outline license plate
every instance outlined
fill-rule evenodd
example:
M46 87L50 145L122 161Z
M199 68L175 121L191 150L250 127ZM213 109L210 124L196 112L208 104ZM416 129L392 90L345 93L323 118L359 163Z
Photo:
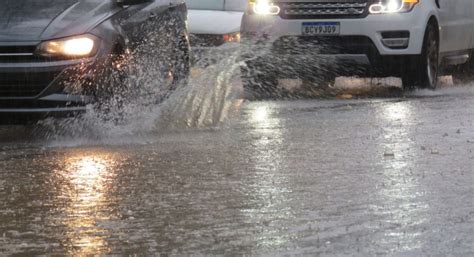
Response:
M305 35L339 35L340 33L340 23L338 22L308 22L302 24L302 34Z

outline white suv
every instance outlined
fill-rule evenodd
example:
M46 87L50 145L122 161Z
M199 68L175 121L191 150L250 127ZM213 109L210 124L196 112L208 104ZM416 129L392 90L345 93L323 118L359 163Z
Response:
M474 0L250 0L249 8L243 18L241 30L243 42L250 43L256 51L245 51L246 64L242 70L244 86L255 93L267 93L275 88L275 80L280 76L295 75L303 79L326 81L340 75L400 76L405 87L436 88L441 67L464 64L469 62L471 51L474 47Z
M192 36L191 39L191 43L195 46L199 48L213 47L222 45L228 42L240 42L240 29L242 17L247 7L247 0L185 0L188 8L188 18L189 30Z

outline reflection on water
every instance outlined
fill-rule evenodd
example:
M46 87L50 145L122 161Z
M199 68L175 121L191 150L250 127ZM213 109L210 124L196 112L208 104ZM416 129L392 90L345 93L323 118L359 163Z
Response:
M84 156L79 158L70 160L67 170L72 171L70 174L71 182L76 186L76 190L81 190L80 201L87 204L94 200L98 199L102 195L103 185L104 176L107 169L109 163L104 159L100 157L94 156Z
M259 106L253 110L252 115L252 123L254 123L256 125L265 125L269 120L269 107L265 105L261 106Z
M406 102L397 102L399 103L395 103L384 105L383 104L382 111L383 116L388 122L399 121L404 122L408 122L412 120L413 118L413 113L411 109L410 104Z
M115 169L117 165L117 157L110 154L93 151L94 152L79 153L69 156L64 161L64 167L56 171L57 175L61 176L65 182L65 187L59 197L66 198L69 203L63 212L66 218L64 222L67 229L64 240L67 247L72 254L83 256L92 254L108 252L106 241L107 237L111 235L109 231L98 226L98 222L110 219L112 214L107 208L108 198L107 200L108 191L114 182L115 174Z
M255 163L257 170L261 170L280 171L280 164L282 161L281 155L283 140L283 134L281 122L274 112L272 113L271 105L261 105L251 110L250 117L250 125L255 128L252 132L254 141L253 139L252 145L256 147L252 150L256 151L255 158Z
M250 125L255 128L252 132L252 136L253 140L249 149L252 153L251 161L255 168L255 174L253 178L253 183L250 188L249 196L251 200L256 202L260 208L242 210L243 214L252 222L261 225L261 232L256 236L257 246L269 249L274 249L288 243L290 239L288 234L281 231L285 227L278 223L292 218L292 212L288 204L291 191L288 187L289 180L288 175L282 166L285 160L283 155L284 137L281 121L277 115L273 113L271 103L267 104L261 104L251 109L248 115Z
M384 128L384 135L382 147L385 152L390 152L394 154L393 158L388 158L384 161L383 178L382 185L379 190L381 201L385 206L380 210L377 211L387 216L386 220L387 224L390 228L385 230L385 236L379 239L382 240L381 245L389 245L394 243L398 243L402 251L410 251L421 249L423 241L418 239L422 236L420 226L428 222L427 213L429 206L423 201L422 197L424 188L420 182L418 177L414 176L413 170L416 170L416 162L417 156L416 145L412 138L415 134L416 122L415 112L409 102L399 102L382 105L380 112L380 118L391 125Z

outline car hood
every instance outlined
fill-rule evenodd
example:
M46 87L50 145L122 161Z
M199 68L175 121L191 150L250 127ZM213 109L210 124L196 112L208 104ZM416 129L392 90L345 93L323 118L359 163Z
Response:
M234 33L240 31L242 17L244 13L242 12L216 11L202 10L188 10L188 21L190 33L195 34L209 34L220 35Z
M85 33L92 29L111 15L120 10L111 0L2 0L2 6L0 9L0 42L37 41L63 37Z

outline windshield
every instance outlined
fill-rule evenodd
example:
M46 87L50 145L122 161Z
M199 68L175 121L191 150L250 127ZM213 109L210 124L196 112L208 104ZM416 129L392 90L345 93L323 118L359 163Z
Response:
M35 0L5 0L1 2L0 13L0 26L3 26L7 24L11 24L15 21L19 20L36 19L41 18L50 19L56 16L60 12L66 9L78 1L76 0L63 0L59 1L55 0L43 0L39 1Z
M189 9L204 10L210 10L231 11L245 11L247 3L247 0L186 0L187 5Z

